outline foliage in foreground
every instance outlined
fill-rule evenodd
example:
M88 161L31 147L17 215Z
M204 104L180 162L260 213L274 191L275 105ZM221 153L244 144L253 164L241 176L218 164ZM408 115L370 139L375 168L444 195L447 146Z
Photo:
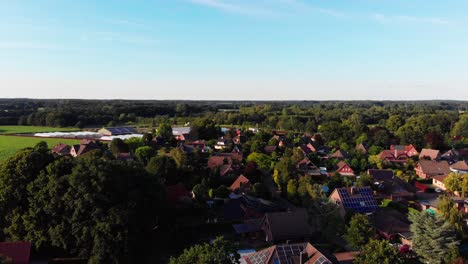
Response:
M424 212L419 212L415 213L410 213L409 218L412 222L410 229L413 235L412 238L413 249L421 259L428 263L437 264L449 263L458 256L458 249L457 249L459 242L456 238L456 233L441 217Z
M149 174L140 164L107 159L91 152L79 158L59 157L52 155L45 143L40 143L33 149L24 149L1 165L0 170L0 235L14 241L25 240L32 241L37 249L50 248L58 248L68 253L89 259L89 263L126 263L130 260L145 263L138 258L148 255L148 241L151 237L151 232L160 211L162 190L155 176Z
M207 243L196 245L185 250L181 255L176 258L172 257L170 260L170 264L230 264L239 263L240 256L237 252L237 244L230 242L226 240L222 237L217 237L212 244Z
M354 262L356 264L373 264L377 263L388 264L401 264L405 263L405 259L399 253L397 249L389 244L388 241L382 240L377 240L371 239L362 249L360 254L356 258Z

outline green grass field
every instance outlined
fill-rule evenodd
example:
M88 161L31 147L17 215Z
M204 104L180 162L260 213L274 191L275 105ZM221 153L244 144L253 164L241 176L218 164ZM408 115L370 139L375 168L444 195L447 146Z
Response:
M48 132L69 131L77 131L80 129L74 128L58 128L52 127L32 126L0 126L0 134L6 134L27 133L33 133Z
M50 149L51 148L56 145L60 143L75 144L79 142L79 140L67 139L40 138L14 136L0 136L0 162L14 155L18 150L29 147L33 147L41 141L46 141Z

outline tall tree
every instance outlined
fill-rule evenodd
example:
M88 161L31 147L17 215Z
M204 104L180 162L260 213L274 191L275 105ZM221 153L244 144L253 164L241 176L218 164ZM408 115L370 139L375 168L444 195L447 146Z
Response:
M357 249L361 249L369 240L375 234L371 224L367 216L362 214L355 214L351 219L344 236L346 240L353 248Z
M172 129L171 125L167 122L164 122L160 123L156 131L156 136L160 138L162 138L167 142L169 142L172 138L173 134L172 133Z
M449 252L454 251L460 242L456 239L456 233L441 217L424 212L413 212L408 216L412 223L410 229L413 235L412 238L413 249L421 259L428 263L442 264L443 263L451 263L446 261Z

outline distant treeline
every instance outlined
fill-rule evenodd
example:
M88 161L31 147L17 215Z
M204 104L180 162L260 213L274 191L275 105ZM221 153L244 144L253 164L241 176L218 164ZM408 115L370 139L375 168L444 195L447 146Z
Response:
M455 122L460 111L467 110L468 102L464 101L323 101L153 101L111 100L66 100L0 99L0 125L27 125L65 127L80 127L122 124L136 124L157 125L161 120L170 118L174 123L184 123L199 117L206 117L214 121L218 124L254 126L306 132L315 132L320 124L334 121L341 122L347 119L354 114L359 114L363 125L383 125L390 116L399 115L404 120L414 115L444 113L451 115ZM238 111L225 111L228 109L235 109Z

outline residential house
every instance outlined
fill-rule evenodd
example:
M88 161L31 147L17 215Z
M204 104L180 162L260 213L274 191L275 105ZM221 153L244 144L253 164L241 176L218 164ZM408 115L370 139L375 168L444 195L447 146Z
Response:
M340 252L338 253L333 253L334 259L333 263L344 264L353 264L356 257L359 253L360 252Z
M428 179L438 175L445 175L450 173L451 171L449 165L447 161L442 161L424 160L420 160L414 170L415 170L416 174L419 177L424 179Z
M29 264L31 248L31 242L23 241L25 242L0 242L0 255L1 255L9 259L10 259L12 264Z
M453 163L454 163L459 160L459 152L457 150L453 149L452 149L445 152L441 155L441 159L444 160L448 161L450 164Z
M329 156L329 158L333 158L341 160L344 160L349 158L349 154L345 151L340 149L341 150L338 150L334 153Z
M216 145L215 144L215 149L220 150L232 147L233 143L233 140L229 138L222 137L218 139Z
M368 213L373 213L378 210L378 206L373 195L373 190L369 187L349 187L347 188L336 188L329 197L330 200L336 204L339 208L341 216L344 217L347 211L353 211L357 213L367 214Z
M184 151L188 153L191 153L197 150L203 153L204 153L208 152L210 148L206 145L206 141L202 140L195 140L197 141L187 142L183 143L182 146Z
M441 154L439 150L431 149L427 149L423 148L420 153L419 155L419 159L422 160L422 159L435 160L439 160L441 156Z
M281 212L266 213L263 219L262 224L262 229L265 233L266 241L271 243L282 242L290 240L297 241L308 241L314 231L311 227L308 222L308 218L307 211L303 208L298 208L293 211Z
M303 175L317 176L321 176L322 175L320 169L315 165L307 158L304 158L304 159L300 161L296 164L296 168L299 173Z
M468 165L466 161L462 160L463 161L459 161L451 165L450 166L450 170L454 172L456 172L462 174L467 174L468 172Z
M396 151L400 152L400 151L405 153L408 157L417 156L419 153L416 149L412 144L408 145L391 145L390 148L391 151Z
M408 156L404 151L392 150L383 150L379 155L380 159L387 162L404 163L407 161L409 157Z
M59 144L53 147L52 152L53 153L63 156L66 155L70 155L71 149L71 147L69 145L62 143Z
M80 144L74 145L71 147L70 154L71 156L76 157L80 156L89 152L101 148L93 141L84 139L80 141Z
M179 141L184 141L193 140L194 138L191 127L184 126L182 127L172 127L172 133L175 139Z
M335 167L335 173L338 173L343 176L355 176L353 169L350 166L350 165L343 161L340 161Z
M380 236L390 241L396 240L400 238L402 234L407 235L410 231L410 223L405 215L394 209L386 208L378 211L370 217L370 221Z
M233 164L235 163L240 164L242 161L243 157L242 153L216 153L208 159L208 168L212 169L223 165Z
M433 185L440 189L446 191L444 190L448 190L447 189L444 182L446 177L449 175L437 175L432 177L432 181Z
M98 133L103 135L104 136L114 136L123 135L136 134L138 133L136 129L132 127L105 127L99 130L98 129Z
M415 187L409 184L395 175L392 170L369 169L367 174L371 176L374 183L378 198L383 199L389 199L395 201L405 201L414 199L416 190Z
M247 179L244 175L240 175L233 183L230 187L230 190L234 192L234 191L238 191L243 192L248 191L251 187L252 186L248 178Z
M366 155L367 153L368 155L368 149L369 151L367 144L363 143L359 143L361 144L358 144L355 148L356 151L361 152L361 153Z
M230 194L231 199L228 202L224 203L223 210L223 217L224 221L242 221L254 219L263 219L266 213L271 212L275 212L284 211L285 208L273 202L259 198L244 194Z
M334 263L321 252L316 248L309 243L296 243L294 244L288 244L274 245L270 247L254 253L244 256L243 259L246 264L330 264Z

